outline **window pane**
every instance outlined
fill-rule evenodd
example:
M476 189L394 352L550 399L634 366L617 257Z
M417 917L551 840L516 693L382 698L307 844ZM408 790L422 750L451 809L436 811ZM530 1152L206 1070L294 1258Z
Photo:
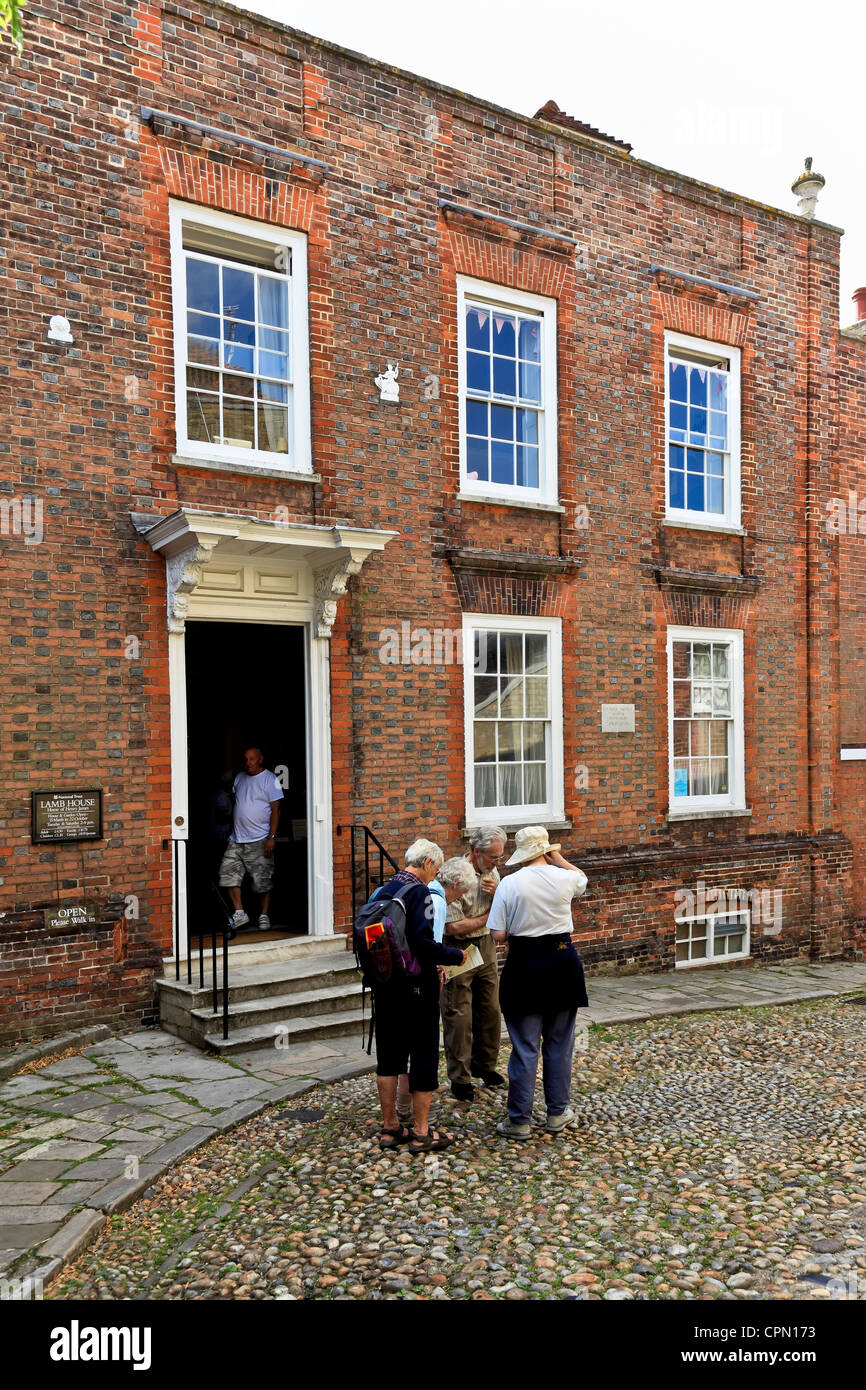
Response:
M523 724L523 738L524 758L529 761L543 761L546 755L545 724L541 721L530 721Z
M724 449L726 444L727 433L726 426L726 417L715 412L711 412L709 418L709 429L712 441L715 446Z
M723 479L716 477L707 477L706 510L710 513L720 515L724 512L723 497Z
M704 511L704 489L703 476L698 474L691 473L687 474L687 509L694 511Z
M219 266L187 256L186 268L187 288L187 307L215 314L220 313L219 282Z
M685 364L671 361L669 365L669 394L672 401L687 402L687 377Z
M690 752L692 756L708 756L710 749L710 720L695 720L690 722Z
M677 962L687 961L689 958L689 946L687 941L677 942L675 958Z
M467 440L467 477L488 481L488 454L489 446L487 440L469 436Z
M691 405L706 406L707 402L707 381L708 373L706 369L695 367L691 367L689 373L689 397Z
M540 348L541 326L537 321L521 319L519 333L519 357L525 361L534 362L540 362Z
M231 375L227 373L223 375L223 392L230 396L252 397L254 390L254 381L251 377Z
M288 379L288 358L281 354L259 351L259 371L264 376L284 380Z
M500 762L515 762L521 760L521 725L518 721L513 723L500 723L496 726L498 734L498 754Z
M258 448L273 452L288 453L288 412L286 407L260 403L258 409Z
M525 639L525 656L527 673L539 675L547 673L547 664L548 642L547 635L542 633L527 633Z
M724 720L712 720L709 725L710 729L710 752L717 757L726 756L728 752L728 736L729 722Z
M712 687L708 686L696 685L693 688L692 707L692 711L695 715L712 713L713 705Z
M255 277L253 273L223 265L223 313L233 318L251 321L255 319Z
M224 363L225 367L238 371L253 373L254 369L254 351L251 347L240 346L234 343L224 343Z
M725 795L729 792L728 777L728 764L726 759L711 759L711 791L713 795Z
M189 337L187 349L188 361L219 366L219 344L215 340L200 338Z
M525 800L528 805L544 804L547 798L546 787L546 765L542 763L530 763L524 765L525 783Z
M475 763L495 762L496 756L496 744L495 737L496 725L491 722L482 722L476 721L474 725L474 759Z
M513 359L493 357L493 394L513 397L516 393L516 363Z
M260 328L258 336L258 344L260 348L281 353L288 353L289 347L289 334L270 328Z
M467 383L469 390L474 390L486 393L490 390L490 358L474 352L467 352Z
M675 719L673 727L673 749L675 756L682 757L687 757L689 753L689 725L684 721Z
M717 714L725 714L730 713L730 687L726 685L716 685L713 690L713 711Z
M478 673L496 672L498 668L497 657L497 633L485 630L476 630L474 637L474 670Z
M709 403L712 410L718 412L726 412L727 406L727 375L713 372L710 375L710 396Z
M232 399L225 399L223 405L223 443L239 447L254 447L254 414L252 402L239 401Z
M511 676L507 677L500 676L500 711L503 717L521 718L524 714L523 701L523 678Z
M212 338L219 338L219 330L220 321L219 317L196 312L187 312L187 327L189 333Z
M266 381L258 380L258 394L259 398L270 403L277 404L286 404L288 396L288 388L284 385L271 381Z
M518 485L531 488L538 487L539 464L538 466L539 453L538 449L525 446L518 444L516 454L516 480Z
M288 286L287 281L259 275L259 316L262 323L281 328L288 327Z
M506 631L499 634L500 669L504 672L516 674L522 674L524 667L524 635L520 633Z
M468 434L486 437L489 433L488 424L488 412L490 407L485 403L467 399L466 406L466 428Z
M220 376L218 372L204 370L198 367L190 367L187 372L187 387L217 393L219 389Z
M710 774L709 761L705 759L693 759L691 764L692 778L692 794L696 796L705 796L710 794Z
M497 701L497 681L495 677L481 676L475 676L474 701L475 717L482 719L496 719L498 714Z
M514 421L515 411L510 407L494 405L490 408L491 426L491 434L494 439L505 440L514 440Z
M514 484L515 478L514 444L508 442L493 439L491 446L491 481L500 484Z
M669 423L672 430L684 431L687 426L687 409L685 405L674 402L670 402L670 410Z
M492 345L494 354L500 354L513 358L516 354L516 325L513 317L494 311L492 316L493 320L493 341Z
M688 796L690 787L689 778L689 765L687 760L683 759L674 761L674 784L673 793L675 797Z
M468 349L476 349L483 352L489 351L490 345L490 314L488 310L473 306L467 306L466 313L466 344Z
M674 681L673 691L674 703L674 717L687 718L691 715L691 688L689 682L681 681Z
M685 476L684 472L671 472L669 481L670 497L670 507L683 509L685 506Z
M210 442L218 442L220 437L219 398L212 395L204 395L194 391L187 391L187 432L189 439Z
M527 717L538 716L546 716L548 712L548 685L546 677L527 677L526 682L526 711Z
M674 641L673 646L673 675L675 679L688 679L691 673L690 660L691 647L689 642Z
M541 402L541 367L536 365L520 363L519 371L520 395L522 399Z
M523 804L523 787L522 766L518 764L503 764L498 767L499 774L501 805L506 806Z
M693 644L693 661L692 674L695 679L708 680L711 676L710 657L711 648L709 643L697 642Z
M475 779L475 801L476 807L492 807L497 805L496 790L496 765L483 765L474 767Z
M538 445L538 415L536 411L525 409L517 409L516 413L516 437L519 442L531 445Z
M696 408L691 408L689 413L690 421L690 443L705 445L707 428L707 410Z

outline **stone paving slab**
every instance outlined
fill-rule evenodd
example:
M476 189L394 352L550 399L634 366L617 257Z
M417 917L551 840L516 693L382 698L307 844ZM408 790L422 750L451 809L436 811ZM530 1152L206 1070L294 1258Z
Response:
M0 1180L0 1207L17 1205L26 1206L42 1204L55 1193L61 1185L57 1182L45 1181L24 1181L6 1180L5 1173Z

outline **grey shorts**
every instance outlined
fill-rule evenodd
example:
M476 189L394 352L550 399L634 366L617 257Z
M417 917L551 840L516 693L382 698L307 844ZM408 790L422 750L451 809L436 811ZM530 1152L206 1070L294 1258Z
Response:
M230 841L222 858L219 875L219 886L224 887L241 886L246 871L250 874L254 891L260 894L270 891L273 887L274 875L274 856L268 857L264 851L266 840L241 844Z

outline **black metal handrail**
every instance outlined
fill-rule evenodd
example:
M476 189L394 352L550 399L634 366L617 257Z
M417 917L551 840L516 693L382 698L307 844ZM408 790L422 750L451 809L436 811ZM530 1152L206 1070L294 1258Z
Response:
M386 862L394 872L398 872L399 866L384 847L372 830L366 825L351 824L348 828L350 832L351 861L352 909L353 921L361 905L369 899L371 891L384 881ZM371 867L371 845L373 850L373 860L378 856L378 877ZM360 867L358 850L359 840L361 844L363 856ZM342 833L344 826L338 826L338 833ZM359 896L363 890L363 897Z

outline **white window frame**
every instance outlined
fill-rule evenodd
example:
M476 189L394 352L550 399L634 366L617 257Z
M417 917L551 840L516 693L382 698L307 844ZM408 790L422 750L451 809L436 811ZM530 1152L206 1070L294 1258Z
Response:
M512 824L558 823L564 819L563 738L562 669L562 620L558 618L535 618L489 614L463 614L464 730L466 828L497 822ZM551 735L548 768L548 801L542 806L475 807L474 754L474 636L477 629L509 630L530 633L544 633L548 638L549 673L548 684Z
M674 953L675 969L688 969L749 958L751 953L751 915L748 908L731 911L723 911L696 916L691 916L675 919L675 926L701 922L705 924L705 936L708 947L714 947L715 942L714 923L716 917L732 918L737 917L744 921L744 950L740 952L714 954L711 949L706 956L690 960L676 960L676 946L683 943L677 942L675 930ZM696 939L701 939L700 933Z
M666 520L686 522L707 529L739 529L741 525L741 349L729 345L666 330L664 336L664 475ZM724 510L722 514L671 507L670 502L670 473L669 456L670 401L669 367L671 347L677 347L706 357L711 368L713 358L723 356L729 359L728 386L728 468L725 475L724 496Z
M669 627L667 631L669 813L674 814L694 812L745 810L744 715L743 631L739 629ZM729 642L731 647L731 710L733 721L733 731L729 765L729 793L720 795L690 796L675 796L674 751L673 646L675 641L708 642Z
M303 233L171 199L169 208L174 345L176 442L177 453L185 458L250 466L264 466L288 473L311 473L309 338L307 272L307 236ZM275 252L283 246L291 252L291 274L289 278L291 383L289 413L289 454L188 439L187 431L186 384L186 281L182 225L184 221L221 229L273 247Z
M522 501L555 505L558 501L557 434L557 300L458 275L457 280L457 330L460 490L463 495L520 505ZM541 400L539 442L539 484L536 489L467 478L466 408L467 386L465 316L467 299L481 301L494 311L498 308L509 311L524 310L542 316ZM508 397L513 405L519 403Z

